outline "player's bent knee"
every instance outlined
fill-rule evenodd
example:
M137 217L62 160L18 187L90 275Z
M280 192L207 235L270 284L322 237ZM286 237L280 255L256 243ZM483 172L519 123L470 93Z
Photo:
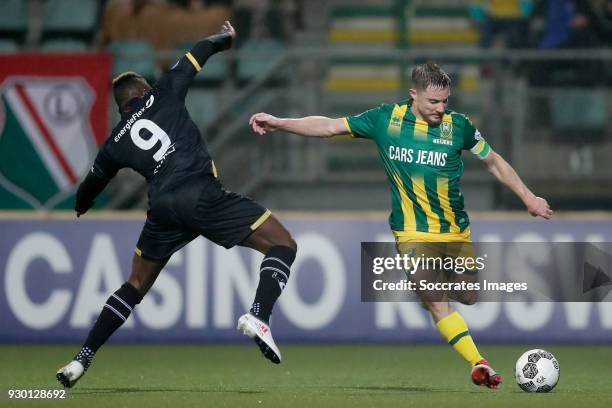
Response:
M158 260L152 260L143 258L137 255L134 255L132 268L132 272L128 280L129 283L144 297L154 283L157 277L169 259L169 258Z
M293 251L297 253L297 243L290 234L288 237L288 241L286 245L288 247L292 249L293 249Z
M424 301L423 304L432 314L437 315L443 315L447 314L450 309L450 305L446 302L432 302Z
M290 248L295 252L297 252L297 244L296 242L291 235L287 232L281 236L277 237L272 237L270 240L269 244L271 247L274 246L282 246Z
M143 290L145 286L142 280L137 278L137 277L132 276L128 279L128 283L129 283L137 290L142 294Z

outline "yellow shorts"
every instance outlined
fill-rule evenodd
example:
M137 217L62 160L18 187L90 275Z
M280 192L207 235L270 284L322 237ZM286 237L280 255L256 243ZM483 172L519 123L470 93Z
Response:
M448 242L471 243L471 234L469 226L464 231L456 233L432 233L416 231L392 231L394 235L397 244L407 242L440 242L444 243Z
M468 226L463 232L455 233L428 233L415 231L409 232L405 232L393 231L396 241L397 250L401 255L406 254L414 257L449 258L447 257L455 258L459 257L466 258L476 258L475 251L471 239L470 230Z

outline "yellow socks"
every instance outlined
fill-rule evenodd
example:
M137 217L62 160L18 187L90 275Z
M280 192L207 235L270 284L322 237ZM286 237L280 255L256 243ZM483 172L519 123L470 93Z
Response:
M467 361L473 366L483 359L478 350L469 332L466 322L459 313L455 311L437 322L436 326L442 335L451 346Z

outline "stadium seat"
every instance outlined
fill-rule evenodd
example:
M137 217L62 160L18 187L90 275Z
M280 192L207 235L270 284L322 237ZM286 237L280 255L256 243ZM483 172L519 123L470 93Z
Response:
M13 53L18 52L19 48L16 42L12 40L11 40L4 39L0 40L0 53Z
M7 37L21 41L23 40L27 31L27 18L25 4L26 2L22 0L3 0L0 15L0 34L4 39Z
M98 4L97 0L81 0L77 1L71 0L46 0L45 13L43 23L43 36L46 38L50 37L65 36L68 34L90 39L92 38L97 26Z
M186 100L186 105L191 117L199 128L204 128L209 125L216 115L218 110L218 95L213 90L193 88L189 90Z
M336 6L332 11L331 16L331 28L329 34L330 41L333 43L373 43L378 44L385 43L392 45L396 43L398 39L398 20L392 3L377 5L370 4L362 5L349 4Z
M286 54L287 48L283 42L273 39L262 39L258 40L250 40L244 43L238 52L238 79L241 81L249 81L267 72ZM281 79L283 75L281 71L274 78Z
M400 89L401 84L400 65L392 61L388 61L378 58L364 58L362 59L337 59L331 62L327 72L327 77L325 81L325 89L329 91L396 91Z
M126 71L134 71L139 73L147 79L151 79L155 78L158 71L155 61L155 52L152 46L149 42L138 40L130 40L128 41L121 41L112 43L109 48L114 57L113 75L115 76Z
M45 41L40 49L44 52L83 52L88 50L87 44L84 41L68 38L64 39L56 39Z
M420 1L415 3L408 24L409 43L414 46L473 46L478 44L480 40L480 32L474 27L470 13L469 4L461 4L461 2L449 1L444 4L437 3L432 5L429 1Z

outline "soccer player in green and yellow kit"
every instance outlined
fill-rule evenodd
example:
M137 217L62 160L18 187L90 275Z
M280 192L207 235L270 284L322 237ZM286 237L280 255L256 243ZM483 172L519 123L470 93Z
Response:
M313 116L296 119L278 118L263 112L251 116L250 123L255 133L264 134L270 131L279 130L310 137L330 137L349 133L354 137L372 139L376 144L390 184L392 200L392 210L389 220L399 250L409 243L471 243L469 219L464 209L463 198L459 188L463 167L461 156L462 150L469 150L479 158L496 178L510 189L522 200L530 214L548 219L553 215L547 201L535 195L528 189L511 166L498 154L494 152L479 132L465 115L447 109L451 81L447 74L435 63L426 63L414 67L409 99L398 103L384 104L355 116L334 119L320 116ZM495 388L501 383L501 378L480 354L461 315L453 310L447 299L440 301L420 297L432 316L440 333L472 367L472 379L475 384Z

